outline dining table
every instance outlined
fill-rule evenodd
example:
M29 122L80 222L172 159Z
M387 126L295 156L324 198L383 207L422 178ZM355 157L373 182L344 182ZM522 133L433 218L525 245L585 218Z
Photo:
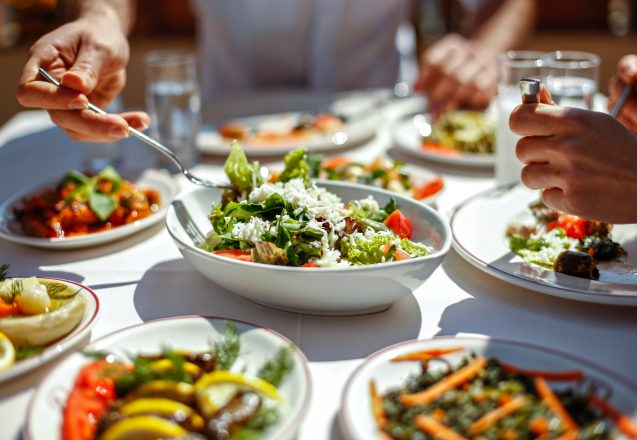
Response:
M382 348L408 340L458 335L477 335L538 345L594 363L631 383L637 382L637 316L635 308L568 300L526 289L498 279L473 266L452 249L429 279L411 295L406 296L383 312L357 316L316 316L277 310L251 302L215 284L196 271L180 254L162 222L126 238L86 249L42 249L0 240L0 263L10 264L10 275L55 277L82 283L95 291L100 301L101 313L95 327L79 348L99 338L129 326L158 319L186 315L202 315L237 319L275 330L293 341L308 358L311 377L311 393L309 409L301 424L298 439L305 440L346 438L338 420L343 392L350 376L366 357ZM27 111L17 114L0 129L0 201L27 186L57 177L70 169L81 168L87 144L70 140L42 111ZM397 117L388 103L375 137L357 146L336 153L366 162L383 153L404 161L414 168L424 167L443 176L445 187L437 202L437 209L447 220L461 201L496 185L491 167L469 168L429 162L407 155L393 144L392 130ZM0 386L0 439L27 438L24 429L30 400L41 381L61 360L57 359ZM156 158L148 148L135 139L127 139L121 143L124 165L142 168L155 166ZM223 158L203 155L193 171L205 177L219 177L223 172ZM193 188L192 184L179 176L174 177L182 190ZM346 286L355 292L358 286Z

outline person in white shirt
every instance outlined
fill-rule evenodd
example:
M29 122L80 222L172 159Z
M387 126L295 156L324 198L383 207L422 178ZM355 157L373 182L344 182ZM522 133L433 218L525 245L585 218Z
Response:
M399 59L394 42L398 25L415 17L415 0L192 0L199 27L199 59L204 103L212 102L215 96L271 87L292 87L329 92L376 87L392 87L397 80ZM134 4L128 0L67 0L60 2L70 14L72 21L45 35L33 45L18 86L17 97L24 106L47 109L53 121L73 139L87 141L112 141L128 136L127 125L142 130L151 122L144 112L101 115L83 109L88 100L103 108L124 88L129 49L126 34L132 23ZM415 89L426 93L433 108L461 107L484 108L495 91L495 58L498 53L517 45L531 28L534 14L534 0L498 0L501 4L494 14L469 36L447 35L424 52ZM58 89L42 80L38 73L38 67L47 68L66 88ZM494 0L463 0L470 3L487 3Z

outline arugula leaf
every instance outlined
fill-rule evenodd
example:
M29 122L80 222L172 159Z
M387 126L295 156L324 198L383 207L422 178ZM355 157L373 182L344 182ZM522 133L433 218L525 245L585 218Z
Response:
M321 253L321 247L313 247L306 243L301 242L290 245L287 249L287 255L288 259L291 264L296 266L300 266L308 262L309 258L316 258L320 257Z
M231 146L231 151L224 165L224 170L233 186L243 193L251 191L254 185L258 185L261 183L262 179L258 172L258 163L255 162L251 167L244 152L237 141L232 141ZM255 168L257 171L255 174Z
M105 195L94 191L91 191L89 198L89 205L92 211L97 215L100 220L105 221L107 220L117 207L117 202L114 197Z
M398 209L398 204L395 198L391 197L387 204L383 207L383 211L385 211L387 215L391 214L393 212Z
M258 372L256 376L277 387L278 387L286 375L292 371L294 367L293 356L290 348L286 347L279 350L274 357L264 364Z
M304 148L299 148L288 153L284 158L284 169L279 178L280 181L285 182L295 178L301 178L308 182L309 182L309 178L310 168L306 160L307 155Z

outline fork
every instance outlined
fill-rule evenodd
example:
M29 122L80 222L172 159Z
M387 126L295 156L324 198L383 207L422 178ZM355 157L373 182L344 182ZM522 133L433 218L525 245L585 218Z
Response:
M211 188L215 188L228 189L233 187L228 181L211 181L197 176L184 166L176 154L169 148L165 146L158 141L135 129L129 126L128 131L134 136L143 142L157 150L169 158L175 164L188 180L198 185ZM43 68L39 68L39 73L48 81L58 87L62 87L61 83ZM96 113L106 115L105 111L90 103L85 107Z
M205 238L203 234L196 225L193 220L191 216L188 212L185 206L181 200L174 200L172 203L175 213L180 224L183 226L184 230L193 242L195 246L199 246L201 244L205 242Z

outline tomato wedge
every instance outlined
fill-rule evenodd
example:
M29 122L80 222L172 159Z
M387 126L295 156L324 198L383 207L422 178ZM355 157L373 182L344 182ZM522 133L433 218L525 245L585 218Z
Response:
M546 229L551 230L557 227L564 229L566 236L571 238L578 239L586 237L589 233L589 226L590 222L577 216L569 215L560 215L558 219L548 224Z
M224 250L214 251L213 254L232 259L248 262L252 262L251 250L240 250L230 249L228 250Z
M426 182L419 186L415 186L412 191L413 198L417 200L421 200L431 196L439 192L443 188L444 184L442 178L438 177L434 179Z
M347 157L340 156L333 157L324 159L320 166L323 168L328 169L335 170L344 166L350 163L350 161Z
M405 238L410 239L412 235L412 226L408 219L397 209L388 216L383 223L391 229L395 233L401 238Z

